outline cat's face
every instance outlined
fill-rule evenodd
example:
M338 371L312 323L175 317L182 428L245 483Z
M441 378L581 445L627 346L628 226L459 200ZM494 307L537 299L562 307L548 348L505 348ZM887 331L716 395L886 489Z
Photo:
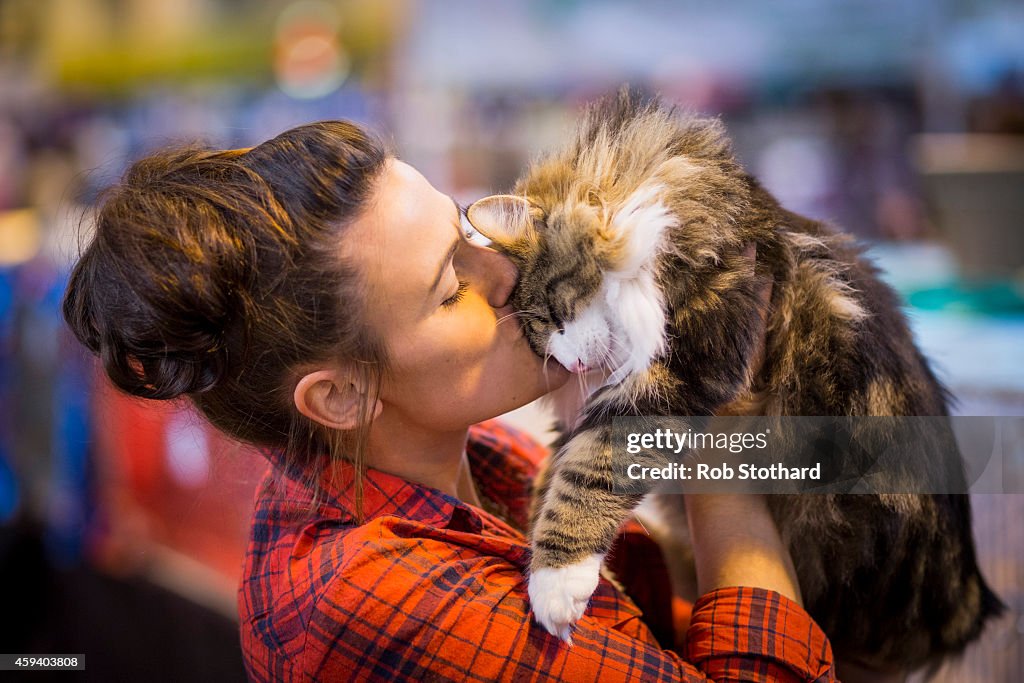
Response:
M469 221L517 264L521 275L511 301L521 317L522 327L534 352L543 357L552 357L569 370L578 373L599 369L609 372L614 379L645 369L664 346L663 296L656 282L656 260L672 218L657 199L657 188L648 188L612 217L604 216L598 207L580 203L541 207L522 198L505 195L484 198L469 208Z

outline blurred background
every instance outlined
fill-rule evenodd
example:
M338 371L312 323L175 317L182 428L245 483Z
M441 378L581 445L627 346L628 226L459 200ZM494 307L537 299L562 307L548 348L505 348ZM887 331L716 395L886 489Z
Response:
M87 676L103 680L243 680L234 606L254 487L267 465L260 456L219 436L184 409L128 400L109 389L63 327L58 311L68 268L89 233L89 207L132 159L176 140L204 140L225 149L253 145L294 125L324 118L350 118L380 132L438 188L466 201L508 188L531 157L560 141L582 104L628 83L726 121L740 159L791 209L834 222L864 240L905 302L920 345L957 398L960 415L1024 415L1024 4L1007 0L732 0L728 2L532 0L486 3L469 0L3 0L0 4L0 572L5 608L0 623L0 652L86 654ZM944 667L937 681L1017 681L1024 672L1024 505L1020 495L975 496L975 517L982 568L1012 609L962 660ZM549 426L544 414L531 405L508 418L542 436Z

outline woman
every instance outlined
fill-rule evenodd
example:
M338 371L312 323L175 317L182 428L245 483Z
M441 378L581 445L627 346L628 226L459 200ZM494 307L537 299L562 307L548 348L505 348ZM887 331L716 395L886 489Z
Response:
M701 591L680 654L659 645L632 599L604 578L568 647L531 620L523 572L528 565L525 525L530 481L544 452L534 443L488 419L522 405L567 382L568 371L531 353L507 304L518 274L505 256L465 239L457 205L351 123L325 122L299 127L247 151L186 150L156 154L135 164L100 205L96 234L73 271L63 311L77 337L100 358L113 383L131 394L159 400L187 396L216 427L239 439L262 446L274 466L260 488L239 598L242 644L252 680L725 680L831 680L834 676L829 642L802 608L791 562L760 497L702 496L687 500Z

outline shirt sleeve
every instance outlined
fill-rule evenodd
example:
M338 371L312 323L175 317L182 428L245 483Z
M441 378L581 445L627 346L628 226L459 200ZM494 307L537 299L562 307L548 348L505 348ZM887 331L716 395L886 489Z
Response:
M435 562L447 553L426 544L412 548L399 544L361 553L363 562L349 563L324 586L308 620L299 668L303 680L539 681L834 681L831 649L824 634L798 604L776 592L752 588L725 588L709 593L695 603L684 659L675 652L659 648L637 615L617 623L600 615L621 613L591 605L574 632L571 647L546 632L531 617L522 571L501 558L482 556Z

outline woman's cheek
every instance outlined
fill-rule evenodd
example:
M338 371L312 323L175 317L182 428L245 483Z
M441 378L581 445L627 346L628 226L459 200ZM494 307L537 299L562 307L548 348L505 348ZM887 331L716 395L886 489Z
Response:
M457 316L458 322L456 326L462 339L462 344L485 348L493 345L494 341L498 335L499 327L494 311L485 301L475 299L465 303L465 307L461 315Z

